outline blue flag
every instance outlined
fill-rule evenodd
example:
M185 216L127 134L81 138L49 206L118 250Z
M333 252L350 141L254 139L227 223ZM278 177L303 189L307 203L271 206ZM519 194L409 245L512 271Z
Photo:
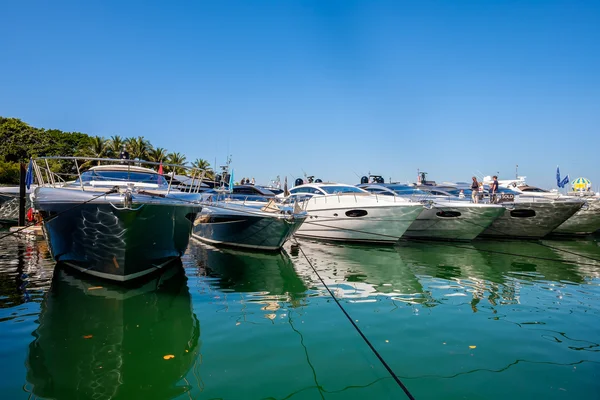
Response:
M560 175L559 166L557 166L556 174L557 184L558 187L561 187L561 180Z
M29 189L31 185L32 185L34 180L33 177L33 166L32 159L30 159L27 171L25 180L26 188Z
M232 170L229 179L229 192L232 193L233 191L234 183L234 179L233 168Z
M568 185L569 181L569 175L566 175L568 176L564 176L566 177L561 181L559 186L562 188L564 188L567 183Z

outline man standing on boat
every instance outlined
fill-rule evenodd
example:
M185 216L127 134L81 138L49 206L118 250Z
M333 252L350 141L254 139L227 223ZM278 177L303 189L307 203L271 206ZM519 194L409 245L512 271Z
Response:
M498 183L498 178L497 176L493 176L493 181L490 188L490 201L491 203L495 203L496 201L496 196L498 189L499 184Z
M122 149L119 156L119 159L124 160L129 160L130 158L130 156L127 150L126 151L126 146L124 143L122 146Z

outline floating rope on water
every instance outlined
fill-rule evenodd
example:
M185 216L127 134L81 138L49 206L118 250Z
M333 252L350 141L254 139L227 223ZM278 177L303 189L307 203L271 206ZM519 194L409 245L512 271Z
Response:
M296 239L296 246L302 254L324 287L351 324L376 356L388 372L410 400L414 400L414 397L400 379L391 368L357 325L331 290L324 281Z

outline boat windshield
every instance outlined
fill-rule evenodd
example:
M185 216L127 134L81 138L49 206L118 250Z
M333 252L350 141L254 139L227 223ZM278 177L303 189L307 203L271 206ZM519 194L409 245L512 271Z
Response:
M94 181L108 181L112 182L116 181L127 182L131 182L153 184L160 186L164 186L168 185L167 181L162 175L150 173L134 171L116 171L104 170L100 171L96 170L90 170L81 174L81 181L85 184ZM79 177L74 183L80 183Z
M535 187L524 187L520 188L521 191L526 192L545 193L550 193L550 191Z
M363 190L353 186L320 186L320 189L324 191L328 194L353 193L365 193Z
M396 194L405 196L408 195L427 195L430 194L420 189L418 189L412 186L400 185L388 185L387 188L394 191Z

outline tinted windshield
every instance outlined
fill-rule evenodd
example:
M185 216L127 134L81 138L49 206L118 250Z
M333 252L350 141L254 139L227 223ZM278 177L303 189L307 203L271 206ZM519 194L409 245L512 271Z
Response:
M346 193L364 193L364 191L358 188L351 186L320 186L320 189L324 191L329 194Z
M92 170L84 172L81 176L81 180L85 183L92 181L113 181L134 182L156 184L160 186L167 185L167 182L162 175L144 172L112 171L96 171ZM74 182L79 183L79 178Z

